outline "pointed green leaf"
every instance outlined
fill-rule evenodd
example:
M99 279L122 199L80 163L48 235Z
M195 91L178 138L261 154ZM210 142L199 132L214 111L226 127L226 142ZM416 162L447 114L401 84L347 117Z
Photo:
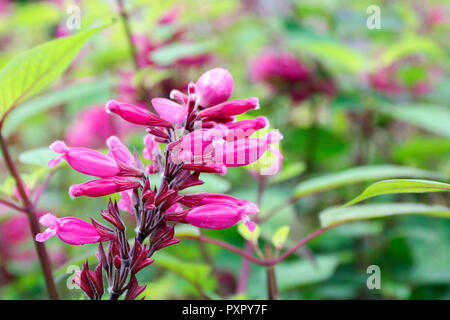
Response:
M252 232L249 230L247 226L243 223L239 223L237 229L241 236L248 241L255 243L257 242L260 235L260 229L258 225L255 226L255 230Z
M298 184L295 190L294 197L299 198L312 194L329 190L343 186L378 179L401 178L426 178L441 179L445 177L438 173L414 168L389 165L376 165L372 166L366 166L358 167L343 171L329 174L310 179L302 182Z
M360 205L345 207L335 207L324 210L319 215L321 226L326 227L339 223L385 217L408 214L416 214L439 217L450 218L450 209L446 207L438 205L428 206L428 205L413 203L386 203L384 204L376 204Z
M274 234L272 238L272 242L275 248L280 249L281 249L286 241L290 231L290 227L288 226L283 226L279 228L278 228Z
M16 106L28 98L34 95L49 85L63 73L76 56L78 52L87 40L93 35L107 26L106 25L82 32L72 36L55 39L30 49L15 57L3 68L0 71L0 116L2 116Z
M396 119L422 128L439 135L446 137L450 137L450 111L448 107L444 106L428 104L404 104L402 105L383 105L380 109L382 112Z
M437 192L450 192L450 184L439 182L427 180L396 179L392 179L378 182L371 185L363 191L364 192L357 197L346 204L346 206L355 204L369 198L384 194L403 193L414 193Z
M47 147L43 148L36 149L30 150L29 150L19 155L19 161L25 164L30 164L39 166L47 168L48 164L49 161L58 157L58 154L54 152Z
M114 79L109 78L99 79L85 83L78 83L62 88L58 90L54 90L24 103L18 108L12 110L5 122L3 129L3 134L7 137L26 120L37 114L48 110L62 104L79 100L96 97L100 94L108 93L114 82Z
M334 273L339 264L339 260L336 256L328 255L320 255L315 258L314 264L307 260L303 260L292 262L285 262L278 265L276 269L276 273L279 287L281 291L290 290L302 286L310 285L324 281L330 278Z

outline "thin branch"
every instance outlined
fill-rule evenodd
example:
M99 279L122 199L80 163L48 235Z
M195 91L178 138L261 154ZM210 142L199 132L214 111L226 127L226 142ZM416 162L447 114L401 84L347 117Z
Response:
M0 204L2 204L8 207L17 211L19 211L25 213L25 212L24 208L20 207L9 201L4 199L0 199Z
M24 210L28 218L34 241L35 246L42 269L48 293L51 299L56 300L58 299L58 295L52 274L51 265L44 243L38 242L35 239L36 235L41 232L34 206L27 194L24 185L10 154L6 141L0 131L0 144L2 153L7 167L10 173L16 181L16 186L24 207Z
M119 14L121 15L123 24L127 39L131 55L132 55L134 67L135 67L135 71L139 69L139 62L137 52L137 50L134 41L133 43L131 28L129 23L128 14L125 9L124 2L123 0L117 0L117 2L119 10Z
M216 239L204 236L184 235L177 236L178 239L185 239L205 242L219 246L225 249L241 256L247 259L256 264L264 266L271 266L281 262L297 251L300 248L313 239L332 228L333 228L341 224L336 224L325 228L321 228L303 238L295 245L283 253L279 258L271 259L259 259L235 246L223 241Z

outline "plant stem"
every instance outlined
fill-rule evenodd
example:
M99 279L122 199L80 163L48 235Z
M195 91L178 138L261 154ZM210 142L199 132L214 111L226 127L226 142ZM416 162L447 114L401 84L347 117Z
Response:
M271 265L266 267L267 280L268 298L270 300L279 300L280 296L279 297L279 292L277 282L275 270L275 265ZM270 261L273 258L271 245L268 244L265 246L266 256Z
M251 266L251 262L247 259L244 258L241 265L240 274L236 290L236 294L240 294L244 293L247 289L249 276L250 276ZM261 205L263 196L267 183L266 176L258 176L258 192L256 202L259 208ZM250 241L246 241L245 246L245 250L248 254L252 254L253 247ZM255 221L258 222L258 217L256 217Z
M245 292L247 290L248 280L250 274L251 268L251 264L250 260L244 258L243 262L242 263L240 271L240 275L238 283L236 290L236 295L241 294ZM244 252L251 254L252 250L252 244L248 241L246 241L245 246Z
M119 14L121 15L123 24L127 39L131 55L132 55L133 63L136 71L139 69L139 63L137 54L137 50L132 38L131 28L129 22L128 15L125 9L124 2L123 0L117 0L117 2L119 10Z
M52 274L51 265L44 243L38 242L35 239L36 235L40 232L40 227L37 218L34 206L26 192L22 181L10 154L7 144L0 130L0 144L2 153L8 170L15 180L16 182L18 192L23 203L24 208L23 208L28 218L30 227L32 233L35 246L40 262L49 296L52 300L56 300L59 298Z

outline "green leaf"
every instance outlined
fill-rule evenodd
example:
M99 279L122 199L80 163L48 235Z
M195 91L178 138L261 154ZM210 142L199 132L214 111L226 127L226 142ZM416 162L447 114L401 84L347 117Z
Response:
M155 256L155 260L154 265L165 269L171 271L192 283L202 286L203 283L207 281L210 273L211 269L208 265L196 263L189 263L183 262L168 254L159 252Z
M93 35L107 26L106 25L85 31L73 36L59 38L45 43L26 51L12 59L0 72L0 116L2 116L16 106L28 98L34 95L49 85L60 76L73 60L86 41Z
M179 224L175 230L175 237L182 236L187 236L185 235L192 236L198 236L200 235L200 231L199 228L196 227L191 225L185 224Z
M414 168L389 165L375 165L373 166L366 166L358 167L335 173L333 173L321 176L304 181L298 184L295 190L294 197L298 198L324 191L351 184L378 179L399 178L403 177L412 178L429 178L440 179L445 177L438 173Z
M445 52L440 48L438 44L429 38L413 36L410 36L399 42L392 44L389 48L381 57L381 61L386 65L405 57L415 53L426 54L430 58L439 59L445 56Z
M296 32L288 37L288 43L293 49L303 53L306 53L326 63L330 68L336 72L359 72L366 64L364 56L351 48L331 38L316 34L310 31L303 30L300 32Z
M37 149L29 150L19 155L19 159L22 163L36 165L44 167L47 167L50 160L56 158L60 155L51 150L47 147L45 148L41 148Z
M446 207L438 205L428 206L428 205L413 203L386 203L384 204L376 204L360 205L345 207L335 207L324 210L319 215L321 226L326 227L339 223L385 217L408 214L416 214L439 217L450 218L450 209Z
M269 182L272 184L279 183L298 176L303 173L306 169L306 166L304 162L293 162L295 163L291 163L284 166L283 167L280 173L274 176L269 178Z
M11 111L7 118L3 127L3 132L6 137L10 135L19 125L31 117L37 114L64 103L71 102L75 100L78 100L97 95L101 92L105 92L112 86L113 82L110 77L103 79L98 79L94 82L75 84L59 90L51 92L42 96L22 104L21 107Z
M167 45L155 50L151 54L151 59L155 61L158 64L165 65L169 65L184 57L196 56L205 53L213 47L213 43L208 42L206 43L175 43Z
M204 184L196 186L189 188L187 193L207 192L212 193L224 193L228 191L230 189L231 185L228 181L223 178L217 175L209 174L210 175L205 175L201 176L201 180L203 180Z
M304 260L293 262L285 262L280 264L275 268L280 290L283 291L296 288L296 287L308 285L324 281L331 277L334 273L338 265L339 261L337 257L333 256L319 255L316 258L314 263Z
M275 248L280 249L282 248L285 242L286 241L290 231L290 227L288 226L283 226L279 228L278 228L274 234L272 238L272 242Z
M446 137L450 137L450 108L437 105L419 104L406 104L404 105L386 105L381 107L382 112L398 120L420 127L429 131Z
M450 192L450 184L439 182L427 180L396 179L392 180L387 180L378 182L371 185L363 191L364 192L357 197L346 204L346 206L355 204L369 198L384 194L401 193L415 193L438 192Z

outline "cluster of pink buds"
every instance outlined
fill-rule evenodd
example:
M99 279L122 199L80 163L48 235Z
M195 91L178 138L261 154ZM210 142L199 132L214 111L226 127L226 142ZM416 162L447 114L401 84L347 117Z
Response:
M227 167L244 166L256 161L283 138L277 130L270 131L265 138L252 137L255 132L270 125L265 117L236 121L236 116L259 107L257 98L229 100L233 90L233 78L227 70L216 68L204 73L196 83L190 83L186 94L174 89L170 95L172 99L154 98L151 102L158 115L138 106L113 100L106 104L107 112L115 114L127 121L147 128L142 155L149 163L145 165L136 151L132 153L115 135L107 139L108 153L104 154L88 148L69 147L62 141L55 142L49 147L62 156L49 162L52 167L64 159L74 170L97 178L81 184L70 186L69 193L71 197L87 196L92 197L105 196L120 192L121 198L118 204L110 200L107 209L100 214L112 227L102 224L93 218L91 224L74 217L57 218L50 214L43 216L40 222L49 228L38 236L37 241L44 241L55 234L64 242L76 245L99 242L98 267L92 272L86 263L76 282L90 299L100 299L104 293L102 269L105 270L111 299L116 299L126 292L126 299L136 298L146 287L138 285L135 274L152 262L151 257L155 251L180 242L174 236L174 228L177 223L190 224L201 228L220 229L231 227L241 221L252 231L256 228L250 217L259 212L258 206L252 202L221 194L198 193L188 194L178 192L203 183L200 173L214 173L225 174ZM126 226L122 220L120 209L134 215L136 222L136 238L132 246L126 237ZM159 188L150 184L154 173L159 173L162 178ZM101 242L110 242L106 253ZM166 144L163 153L160 144Z
M250 78L256 82L261 82L267 85L272 92L277 94L282 93L288 94L294 102L300 103L316 94L322 94L328 96L334 96L336 93L336 86L333 80L325 71L321 65L317 64L314 68L305 66L299 59L290 53L284 52L267 51L252 62L250 69Z

